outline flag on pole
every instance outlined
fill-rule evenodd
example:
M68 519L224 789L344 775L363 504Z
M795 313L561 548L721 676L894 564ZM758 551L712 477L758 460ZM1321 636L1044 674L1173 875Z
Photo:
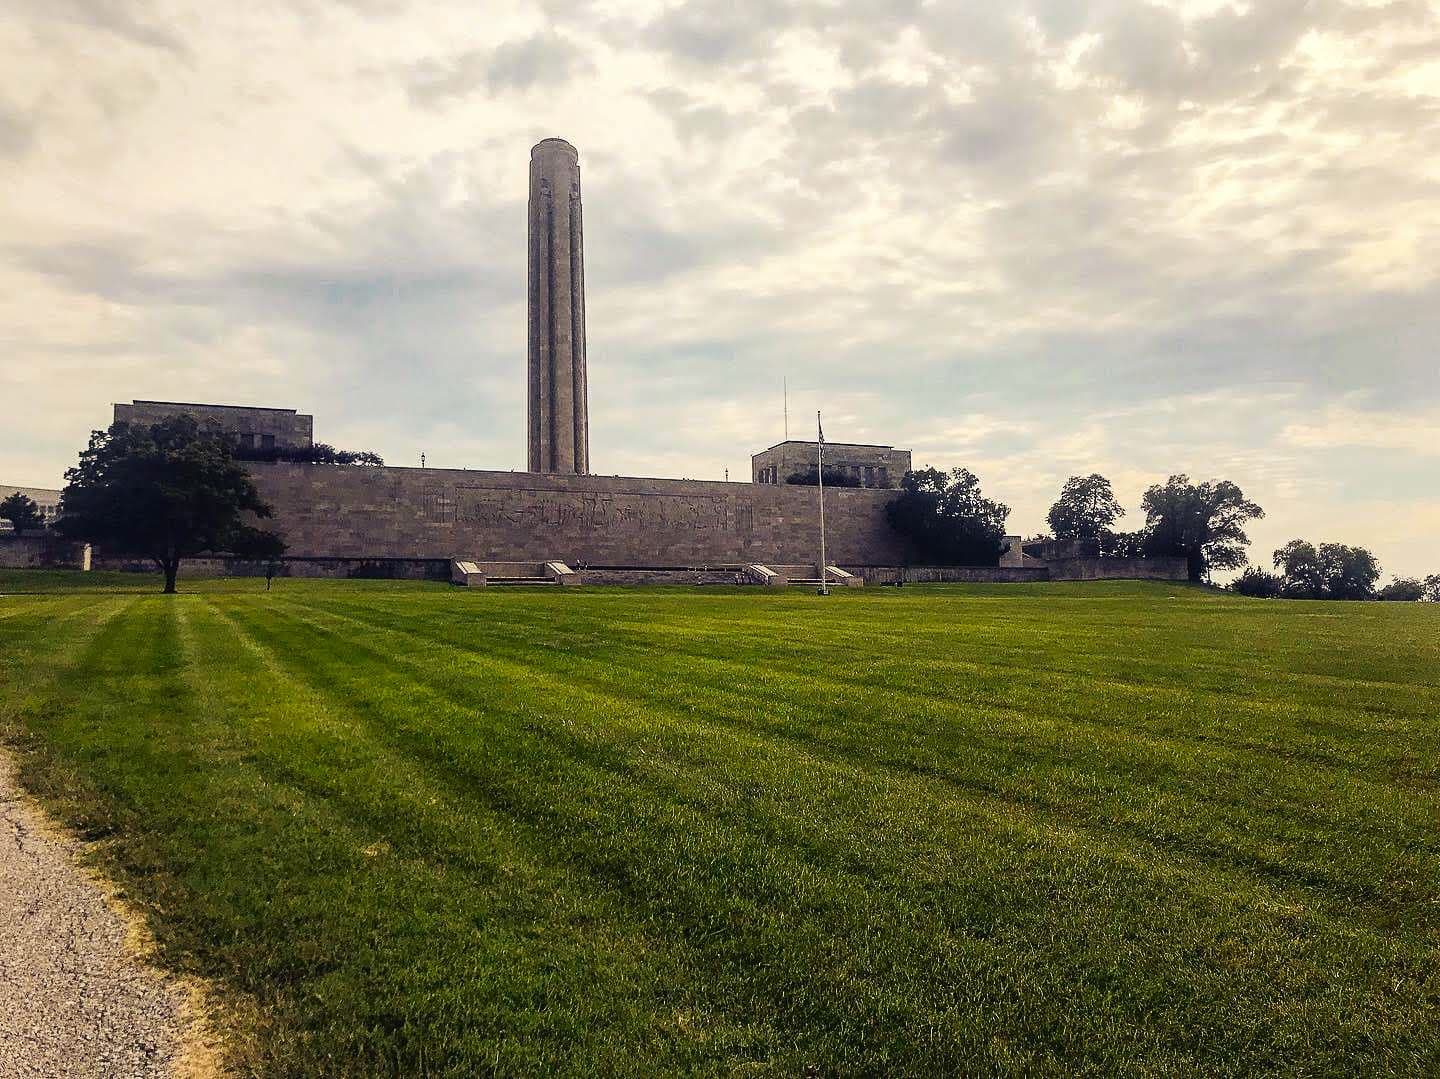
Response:
M824 445L823 428L820 411L817 410L817 483L819 498L820 547L819 570L820 583L819 595L828 595L826 567L827 568L825 532L823 465L823 449Z

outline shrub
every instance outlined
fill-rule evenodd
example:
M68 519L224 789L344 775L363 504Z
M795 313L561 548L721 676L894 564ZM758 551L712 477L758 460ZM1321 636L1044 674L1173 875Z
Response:
M283 447L257 448L236 446L231 450L234 460L260 462L282 462L373 466L382 466L384 462L382 456L370 451L341 450L324 443L315 443L308 447Z
M1250 567L1231 582L1229 588L1239 594L1255 598L1263 598L1267 599L1280 597L1284 593L1285 581L1283 577L1257 567Z

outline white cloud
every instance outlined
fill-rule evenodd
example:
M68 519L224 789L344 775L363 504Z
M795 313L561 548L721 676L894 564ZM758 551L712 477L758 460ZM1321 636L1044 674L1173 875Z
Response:
M1392 411L1366 412L1351 407L1327 407L1316 420L1294 422L1286 425L1280 433L1281 440L1290 445L1314 449L1364 448L1402 451L1434 458L1440 457L1440 408L1421 414L1409 414Z

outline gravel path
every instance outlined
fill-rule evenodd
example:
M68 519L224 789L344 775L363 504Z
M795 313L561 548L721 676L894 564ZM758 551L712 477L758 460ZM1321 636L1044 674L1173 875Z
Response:
M100 887L75 864L81 845L49 825L19 790L12 761L0 751L0 1079L100 1076L110 1077L172 1076L180 1049L186 992L141 963L126 946L127 925L107 904Z

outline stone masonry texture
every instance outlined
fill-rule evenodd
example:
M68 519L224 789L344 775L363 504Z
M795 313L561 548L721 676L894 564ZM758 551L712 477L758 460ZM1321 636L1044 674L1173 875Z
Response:
M545 139L531 149L528 214L528 470L538 473L588 474L589 456L582 216L578 151L562 139Z
M285 536L291 556L334 559L469 559L479 561L563 560L573 567L692 567L755 562L814 563L818 555L819 511L816 488L683 480L480 471L281 463L251 464L257 487L276 515L264 524ZM826 489L827 558L836 565L898 565L904 560L901 542L884 515L894 492L862 489Z
M825 448L826 470L838 469L851 475L865 487L880 488L898 488L905 473L911 469L912 452L882 445L835 443L827 442ZM752 456L752 481L757 484L785 484L792 473L813 471L817 458L817 442L792 440L780 443Z
M180 414L193 415L202 428L235 436L242 446L259 449L277 448L288 449L305 449L313 445L313 416L298 414L294 409L278 409L225 405L178 403L137 400L129 404L120 403L114 404L114 421L141 425L151 425Z

